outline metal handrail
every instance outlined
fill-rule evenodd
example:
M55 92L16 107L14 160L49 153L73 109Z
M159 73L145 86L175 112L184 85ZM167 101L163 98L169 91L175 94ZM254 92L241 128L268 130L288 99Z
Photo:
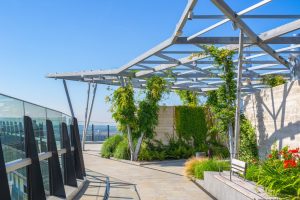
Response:
M12 161L6 163L6 172L9 173L17 170L23 168L32 164L32 162L30 158L22 158L24 159L19 159ZM48 159L52 157L52 152L43 152L38 155L39 157L39 161L42 161ZM58 155L62 155L66 153L66 149L65 148L63 149L58 150ZM71 151L74 151L74 147L71 147Z

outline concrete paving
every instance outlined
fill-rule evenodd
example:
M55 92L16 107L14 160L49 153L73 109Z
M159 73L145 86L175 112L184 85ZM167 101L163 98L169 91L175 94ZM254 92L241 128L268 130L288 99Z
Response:
M105 186L104 180L106 176L110 177L111 185L110 199L131 199L154 200L210 200L211 198L195 184L183 176L183 166L184 160L174 161L151 162L145 165L139 166L114 160L101 158L99 154L101 145L97 144L87 144L84 153L85 164L87 171L87 176L89 183L86 188L85 187L77 198L78 199L84 199L88 200L97 199L102 199L104 194Z

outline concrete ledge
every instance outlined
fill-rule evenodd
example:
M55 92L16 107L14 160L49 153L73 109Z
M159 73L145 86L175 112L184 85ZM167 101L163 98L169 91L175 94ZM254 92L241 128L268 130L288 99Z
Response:
M78 187L74 187L68 186L65 185L65 190L67 198L65 199L70 200L74 199L74 198L81 190L86 183L87 181L85 177L84 180L77 179L77 181ZM50 196L46 199L49 200L63 200L63 198L61 198L53 196Z
M271 200L279 199L276 197L271 197L264 191L262 187L257 186L254 182L244 180L235 176L232 177L232 181L230 181L229 176L229 172L221 172L223 173L215 172L204 172L204 180L197 180L196 182L204 189L217 199L222 200L253 200L262 199Z

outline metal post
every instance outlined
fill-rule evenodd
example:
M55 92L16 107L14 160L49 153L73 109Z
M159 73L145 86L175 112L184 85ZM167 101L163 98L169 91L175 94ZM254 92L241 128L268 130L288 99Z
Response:
M87 99L85 114L85 121L83 133L82 140L82 148L83 152L85 150L84 146L87 132L88 127L87 129L87 122L88 110L89 104L90 88L90 83L88 83Z
M92 124L92 140L94 143L94 124Z
M87 122L86 125L86 129L85 133L87 133L87 131L89 124L93 108L94 102L95 97L97 89L97 85L95 82L94 86L93 95L90 109ZM83 141L83 149L84 151L85 138L86 134L85 134L82 143Z
M111 137L110 136L110 127L111 126L107 125L107 138Z
M68 90L67 85L65 80L63 78L63 81L64 87L68 102L70 110L72 117L74 117L74 113L71 101Z
M243 56L243 43L244 35L242 30L240 30L239 45L239 51L238 64L237 83L236 105L235 122L235 132L234 136L235 140L234 145L234 157L237 158L238 156L239 145L240 133L240 113L241 95L241 84L242 74Z
M58 155L56 143L54 135L53 125L51 120L46 120L47 138L47 143L48 151L52 153L52 157L48 159L49 177L49 183L50 195L63 198L65 199L66 195L64 187L63 178L60 166L59 157Z

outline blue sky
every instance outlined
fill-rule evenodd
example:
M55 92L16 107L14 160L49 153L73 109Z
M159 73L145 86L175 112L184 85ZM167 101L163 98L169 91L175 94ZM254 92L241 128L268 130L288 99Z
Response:
M106 69L119 67L155 45L166 39L171 35L187 1L183 0L126 0L92 0L86 1L72 0L0 0L0 92L69 113L68 106L61 81L44 78L46 74L52 72L64 72L94 69ZM69 87L76 114L81 121L84 111L87 85L76 82L68 82ZM100 85L97 94L94 112L92 117L92 121L113 121L108 111L109 105L104 103L104 97L110 93L106 90L106 86ZM280 14L286 11L299 14L300 0L274 0L272 4L260 10L261 12L276 12ZM208 0L199 0L197 5L204 4L200 10L208 14L215 10ZM245 0L235 5L237 11L257 2L253 0ZM174 94L165 103L169 105L178 104L178 99ZM257 27L265 28L269 25L256 23ZM236 1L230 0L231 4ZM284 1L287 4L281 5ZM196 31L195 27L192 31Z

